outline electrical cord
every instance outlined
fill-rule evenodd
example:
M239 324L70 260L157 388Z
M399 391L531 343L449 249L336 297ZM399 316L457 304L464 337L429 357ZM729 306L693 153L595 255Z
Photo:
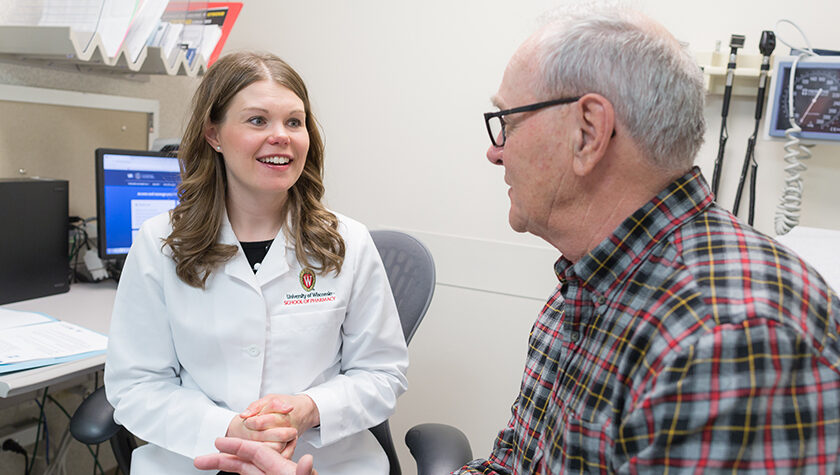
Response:
M41 428L46 418L45 409L45 404L48 394L48 388L44 388L43 395L40 404L38 402L36 398L35 401L38 405L40 409L38 420L36 436L35 442L33 450L33 455L31 460L25 471L25 475L30 475L34 469L39 442L41 438Z
M29 461L28 452L16 441L12 439L6 439L2 445L2 451L10 451L24 456L24 467L29 467Z
M84 247L87 251L91 248L88 234L86 228L86 221L80 217L76 216L71 216L68 223L72 237L68 259L71 264L72 279L71 282L78 282L84 278L80 279L80 273L78 268L79 260Z
M67 455L73 439L70 435L69 426L64 432L57 446L53 459L53 463L50 463L50 457L49 438L45 405L47 401L52 403L67 417L68 421L73 418L58 400L48 393L49 388L45 388L41 400L34 399L39 408L38 428L31 460L26 449L13 439L6 439L0 448L4 451L10 451L24 456L24 474L29 475L33 473L38 452L38 444L41 438L41 429L43 425L45 444L44 448L47 468L42 475L58 475L67 473L66 463ZM95 453L90 446L85 445L94 462L93 471L95 475L98 469L100 475L106 475L98 456L99 444ZM98 372L96 378L98 387Z
M96 248L95 244L87 232L87 224L96 220L96 217L83 218L76 216L70 216L69 223L71 240L69 258L72 277L71 278L71 283L80 282L99 282L108 277L115 277L114 270L107 265L107 263L103 263L106 277L97 276L95 270L87 266L87 272L79 269L79 261L86 252L95 252Z
M800 34L805 43L805 48L796 48L788 44L779 34L779 41L794 50L800 51L799 55L795 58L791 67L788 85L788 119L791 126L785 132L786 142L784 148L786 153L784 159L787 164L784 169L787 175L782 195L775 214L775 230L778 236L786 234L799 223L804 185L803 173L808 169L804 162L812 156L810 149L813 145L803 144L800 138L801 128L796 122L794 115L794 85L797 66L802 59L807 57L816 56L805 33L793 22L783 18L776 23L776 31L780 24L786 23L794 27ZM813 105L819 95L816 95L809 108Z

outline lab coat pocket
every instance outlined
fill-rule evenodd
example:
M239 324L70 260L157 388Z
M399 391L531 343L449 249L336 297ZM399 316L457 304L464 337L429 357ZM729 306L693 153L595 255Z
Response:
M338 374L340 368L341 346L341 326L344 320L346 308L341 307L310 312L284 312L270 316L270 343L267 349L268 358L266 367L267 377L265 382L273 386L269 393L293 393L305 390Z
M317 311L307 312L283 312L271 316L271 333L283 333L314 336L316 335L325 336L338 330L343 322L346 309L346 307L322 309Z

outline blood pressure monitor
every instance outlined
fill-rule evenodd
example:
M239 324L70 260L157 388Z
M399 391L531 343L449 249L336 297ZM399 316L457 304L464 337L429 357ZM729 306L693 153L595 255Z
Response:
M802 130L799 135L802 140L823 140L840 141L840 57L830 56L812 56L803 58L797 63L793 88L793 101L794 119ZM778 57L772 77L768 109L769 115L766 125L766 135L771 138L783 138L790 125L788 117L789 85L792 65L796 57Z

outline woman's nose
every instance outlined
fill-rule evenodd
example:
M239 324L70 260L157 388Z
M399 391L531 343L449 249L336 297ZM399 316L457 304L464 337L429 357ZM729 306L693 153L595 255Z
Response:
M290 138L288 133L285 128L281 126L274 129L269 139L269 143L273 145L276 144L285 145L290 142Z

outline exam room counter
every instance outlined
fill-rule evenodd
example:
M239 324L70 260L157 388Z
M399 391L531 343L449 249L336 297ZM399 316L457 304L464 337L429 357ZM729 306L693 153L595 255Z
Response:
M98 283L80 283L72 284L69 292L50 296L6 304L1 308L42 313L54 318L76 324L107 335L116 292L116 283L110 280ZM7 398L33 391L103 369L106 356L103 354L70 362L0 375L0 397Z

